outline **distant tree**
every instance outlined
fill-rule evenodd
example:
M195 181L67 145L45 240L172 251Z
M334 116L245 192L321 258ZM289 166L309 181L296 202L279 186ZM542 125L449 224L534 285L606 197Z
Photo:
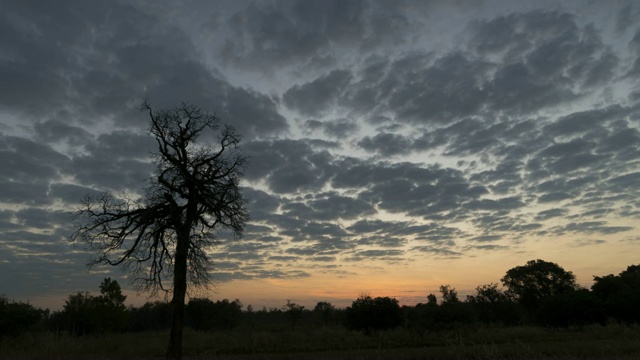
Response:
M180 359L182 351L182 333L187 283L202 285L207 283L210 265L206 251L215 244L215 234L221 228L227 228L236 236L241 235L248 217L244 199L238 186L247 160L239 150L240 137L232 127L220 125L219 119L197 107L184 103L179 107L154 111L146 101L141 107L150 116L150 131L157 141L159 151L155 156L156 169L143 197L137 200L116 197L108 192L95 198L86 197L76 215L83 220L71 239L85 241L100 254L89 265L104 264L126 267L130 272L132 281L139 289L168 290L164 281L172 278L172 304L173 320L166 358ZM214 144L198 142L203 134L205 139L218 137Z
M505 302L509 300L508 296L498 288L498 283L492 283L483 285L476 287L476 295L467 295L467 301L473 303L477 303L488 304Z
M305 308L305 307L292 302L291 301L287 299L287 303L282 307L282 309L287 315L288 316L292 326L292 329L295 329L295 327L298 321L302 315Z
M230 330L238 325L242 312L242 303L237 299L231 302L227 299L220 301L213 302L212 300L204 298L192 298L187 305L187 312L190 326L195 330L200 331L206 331L216 329Z
M456 324L461 324L471 322L473 319L473 312L468 304L460 302L456 289L448 285L441 285L440 290L443 300L436 314L436 320L442 324L446 324L449 326Z
M35 307L27 303L13 301L9 300L4 296L0 296L0 339L7 336L16 336L27 331L35 330L43 325L43 321L48 314L48 310L43 310Z
M320 320L323 325L327 325L332 322L334 317L335 307L329 302L318 302L314 308L313 312Z
M440 319L440 308L436 294L431 293L426 297L427 303L418 303L413 308L407 309L407 317L406 315L407 323L407 327L415 331L419 331L432 330L437 328L439 324L438 323Z
M525 266L517 266L507 271L505 275L501 280L504 285L507 289L506 294L516 300L531 312L536 310L543 299L553 296L573 291L579 288L575 281L575 275L571 272L566 270L554 263L541 260L532 260L527 262Z
M70 294L63 305L62 317L64 326L70 334L80 336L95 333L99 331L101 316L98 299L87 292L78 292L75 294Z
M156 301L154 302L146 302L142 307L131 307L128 311L128 329L132 331L141 331L166 329L170 328L172 320L171 315L171 305L167 302Z
M51 321L52 325L65 328L72 334L77 336L98 333L103 333L106 331L115 331L124 329L127 323L128 313L124 303L126 296L121 293L121 289L117 281L110 278L105 278L100 285L100 291L101 295L97 296L92 295L88 292L79 292L75 294L71 294L66 300L62 312Z
M107 330L122 330L127 324L128 313L124 302L128 296L122 294L121 287L117 281L107 277L103 281L99 286L101 295L97 298L100 313L102 318L101 323L102 331Z
M467 302L475 308L476 315L479 321L487 323L496 323L508 325L516 325L520 322L522 317L519 305L513 301L502 291L498 287L497 283L492 283L476 287L476 294L467 296Z
M455 303L459 302L457 292L454 288L449 285L443 285L441 286L440 287L440 291L442 295L443 301L443 303Z
M126 309L124 302L128 296L122 294L121 288L119 284L116 280L111 280L111 278L107 276L102 282L99 287L101 295L105 304L109 307L115 309L123 311Z
M593 324L605 325L607 318L601 301L591 292L586 289L579 289L575 291L567 292L548 297L542 300L539 308L535 316L535 320L539 325L555 327L560 327L579 326Z
M437 299L436 295L432 294L429 294L427 297L427 304L431 306L438 306Z
M598 297L602 302L607 315L617 320L629 323L640 323L640 291L640 265L631 265L617 276L612 274L602 277L594 276L594 283L591 288L594 295Z
M364 330L368 335L371 330L383 330L395 328L403 324L404 320L403 313L396 298L382 297L376 297L375 299L370 296L361 296L352 303L352 306L346 309L347 322L350 328L360 330Z

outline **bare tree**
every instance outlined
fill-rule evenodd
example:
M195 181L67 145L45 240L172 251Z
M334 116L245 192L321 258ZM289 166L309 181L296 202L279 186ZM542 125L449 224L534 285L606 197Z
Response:
M240 137L231 126L221 126L219 119L195 106L185 103L175 108L155 111L145 100L140 110L148 112L150 119L150 132L157 140L158 152L154 154L155 172L141 198L135 200L106 193L94 198L86 197L75 215L83 222L72 236L72 241L84 241L99 254L89 265L104 264L125 267L130 273L130 280L139 290L164 291L172 292L171 306L174 314L166 358L177 359L181 358L183 317L187 284L204 285L208 283L210 264L207 252L216 242L216 232L227 228L236 238L242 234L248 215L238 183L248 160L239 149ZM213 135L211 143L197 140ZM172 287L165 285L170 278L173 282Z

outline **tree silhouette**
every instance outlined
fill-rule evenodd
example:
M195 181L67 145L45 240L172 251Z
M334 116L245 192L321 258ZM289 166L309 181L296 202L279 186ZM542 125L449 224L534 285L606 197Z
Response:
M158 152L154 155L155 171L141 199L119 198L107 192L95 198L86 197L76 215L83 221L71 238L87 242L99 254L89 265L102 264L122 266L130 271L132 283L140 289L154 291L162 290L173 291L171 303L173 316L167 358L180 359L182 350L182 333L187 282L198 286L207 284L210 265L206 251L216 243L215 232L222 228L228 229L236 237L241 235L248 216L238 184L247 160L239 149L240 137L231 126L221 126L219 119L195 106L185 103L175 108L155 111L145 100L140 110L148 111L150 119L150 132L158 143ZM203 134L217 140L210 144L197 141ZM166 279L172 279L172 290L165 286Z
M640 265L629 265L626 270L615 276L612 274L602 277L594 276L594 283L591 288L593 293L603 301L607 314L617 320L629 323L640 323L640 307L637 306L640 302Z
M295 329L295 327L298 321L302 315L305 308L305 307L292 302L288 299L287 298L287 302L282 308L282 309L288 316L290 320L292 325L292 329Z
M369 334L371 330L382 330L391 329L400 326L404 322L403 313L396 298L382 297L373 298L369 295L360 297L353 302L351 307L346 308L347 323L351 329L360 329L365 330L365 334Z
M18 302L7 299L5 295L0 295L0 341L2 341L5 336L16 336L27 330L35 330L49 314L49 310L42 310L33 306L28 303Z
M443 301L443 303L458 303L459 301L458 297L457 292L454 288L449 285L441 285L440 287L440 291L442 295Z
M571 272L566 270L554 263L541 260L530 260L523 266L517 266L507 271L505 275L501 280L504 285L508 288L506 294L519 302L530 311L536 310L542 299L556 295L576 290L578 287L575 281L575 275Z
M481 285L476 287L476 295L467 295L467 302L475 308L479 321L487 323L498 323L511 325L515 325L519 323L521 319L520 311L521 307L499 288L497 283Z
M118 330L123 328L126 324L128 314L124 302L128 296L122 294L120 284L116 281L107 276L99 286L101 295L97 298L101 312L101 327L105 330Z
M326 326L333 320L335 310L335 306L328 302L318 302L312 311L321 319L321 323Z

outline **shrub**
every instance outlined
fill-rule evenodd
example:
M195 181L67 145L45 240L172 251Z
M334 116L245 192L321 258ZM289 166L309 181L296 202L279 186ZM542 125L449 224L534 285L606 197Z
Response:
M346 308L348 326L352 329L363 330L368 334L372 330L382 330L391 329L402 325L404 321L403 314L398 302L395 298L381 297L373 298L369 296L362 296L353 302L351 307Z
M27 331L34 330L42 325L42 321L46 317L48 310L44 311L27 303L9 301L5 296L0 296L0 338L7 336L15 336Z

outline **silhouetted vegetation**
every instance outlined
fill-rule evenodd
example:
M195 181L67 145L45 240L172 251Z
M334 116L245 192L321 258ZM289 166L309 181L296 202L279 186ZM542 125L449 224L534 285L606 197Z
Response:
M265 351L278 351L280 345L273 343L268 334L291 334L303 331L305 337L295 340L287 339L298 343L287 345L286 349L300 351L323 349L331 345L316 343L303 345L312 338L322 336L339 349L349 348L342 343L348 338L357 338L358 345L376 343L380 346L426 346L431 343L425 339L447 338L453 334L473 334L478 330L496 332L489 329L522 329L531 327L575 329L579 328L610 327L625 336L620 327L640 323L637 305L640 301L640 266L632 265L618 275L596 276L591 289L579 288L572 274L556 264L536 260L507 271L503 281L507 287L502 290L496 282L478 286L473 294L461 300L456 289L447 284L440 287L440 300L433 293L425 297L426 302L411 306L400 306L397 298L361 296L345 309L338 308L327 302L319 302L310 310L289 300L280 308L263 308L256 312L250 304L244 312L240 300L191 298L185 310L186 323L195 333L216 332L218 338L225 332L230 337L246 337L248 342L236 351L259 348ZM141 306L124 308L124 297L117 282L106 277L100 286L100 296L82 292L69 295L62 310L51 313L24 303L14 302L0 296L0 338L14 338L25 332L40 333L46 332L55 336L72 336L76 338L100 337L121 332L167 331L171 324L171 308L167 302L148 302Z
M104 333L108 331L121 331L125 329L127 324L127 320L129 315L124 304L126 297L122 293L118 282L109 278L105 278L100 286L100 296L94 296L87 292L79 292L75 294L71 294L66 300L62 311L54 312L49 319L49 326L57 333L61 331L66 331L73 335L86 335L100 333Z
M379 297L373 298L370 296L361 296L353 302L352 306L346 309L347 323L348 327L352 329L363 330L368 333L372 330L385 330L395 328L403 324L404 320L402 311L399 305L398 300L387 297Z
M627 269L616 276L612 274L602 277L594 276L594 283L591 288L593 293L602 303L604 312L607 316L619 321L629 323L640 323L640 265L630 265Z
M140 108L149 114L149 131L159 146L154 156L155 171L140 199L117 197L108 192L95 197L87 196L75 214L81 221L71 240L84 242L99 253L90 265L103 264L123 267L130 271L130 281L140 289L153 291L167 290L166 282L172 283L171 292L172 325L166 354L168 359L180 359L181 355L187 285L201 285L209 282L209 261L207 250L215 244L215 233L224 228L236 237L242 234L248 215L239 185L247 159L239 149L240 137L232 126L222 126L218 117L186 102L175 108L155 110L145 101ZM74 321L74 332L94 331L91 319L76 317ZM93 307L93 300L78 294L68 306Z
M318 323L320 323L325 326L335 323L337 318L336 315L336 311L335 307L329 302L318 302L314 308L313 312Z
M230 330L236 327L240 323L242 312L242 303L238 300L230 301L226 299L214 302L212 300L204 298L195 298L190 300L187 306L187 322L194 330L201 331L207 331L215 329L224 330Z
M541 260L532 260L527 262L525 266L518 266L509 270L501 280L506 289L506 295L520 303L530 314L534 314L543 301L547 298L575 291L578 287L575 281L575 277L570 271L566 271L561 267L554 263Z
M23 332L39 330L43 327L43 322L48 316L49 311L39 309L27 303L12 301L8 300L5 296L0 296L0 339L7 336L16 336Z
M171 310L169 302L154 301L156 302L146 302L142 307L131 307L128 309L129 315L129 319L127 327L128 331L144 331L168 329L171 324Z
M289 300L287 300L287 303L283 306L282 310L287 314L291 323L292 329L295 329L295 327L297 323L301 317L304 311L305 307L292 302Z

